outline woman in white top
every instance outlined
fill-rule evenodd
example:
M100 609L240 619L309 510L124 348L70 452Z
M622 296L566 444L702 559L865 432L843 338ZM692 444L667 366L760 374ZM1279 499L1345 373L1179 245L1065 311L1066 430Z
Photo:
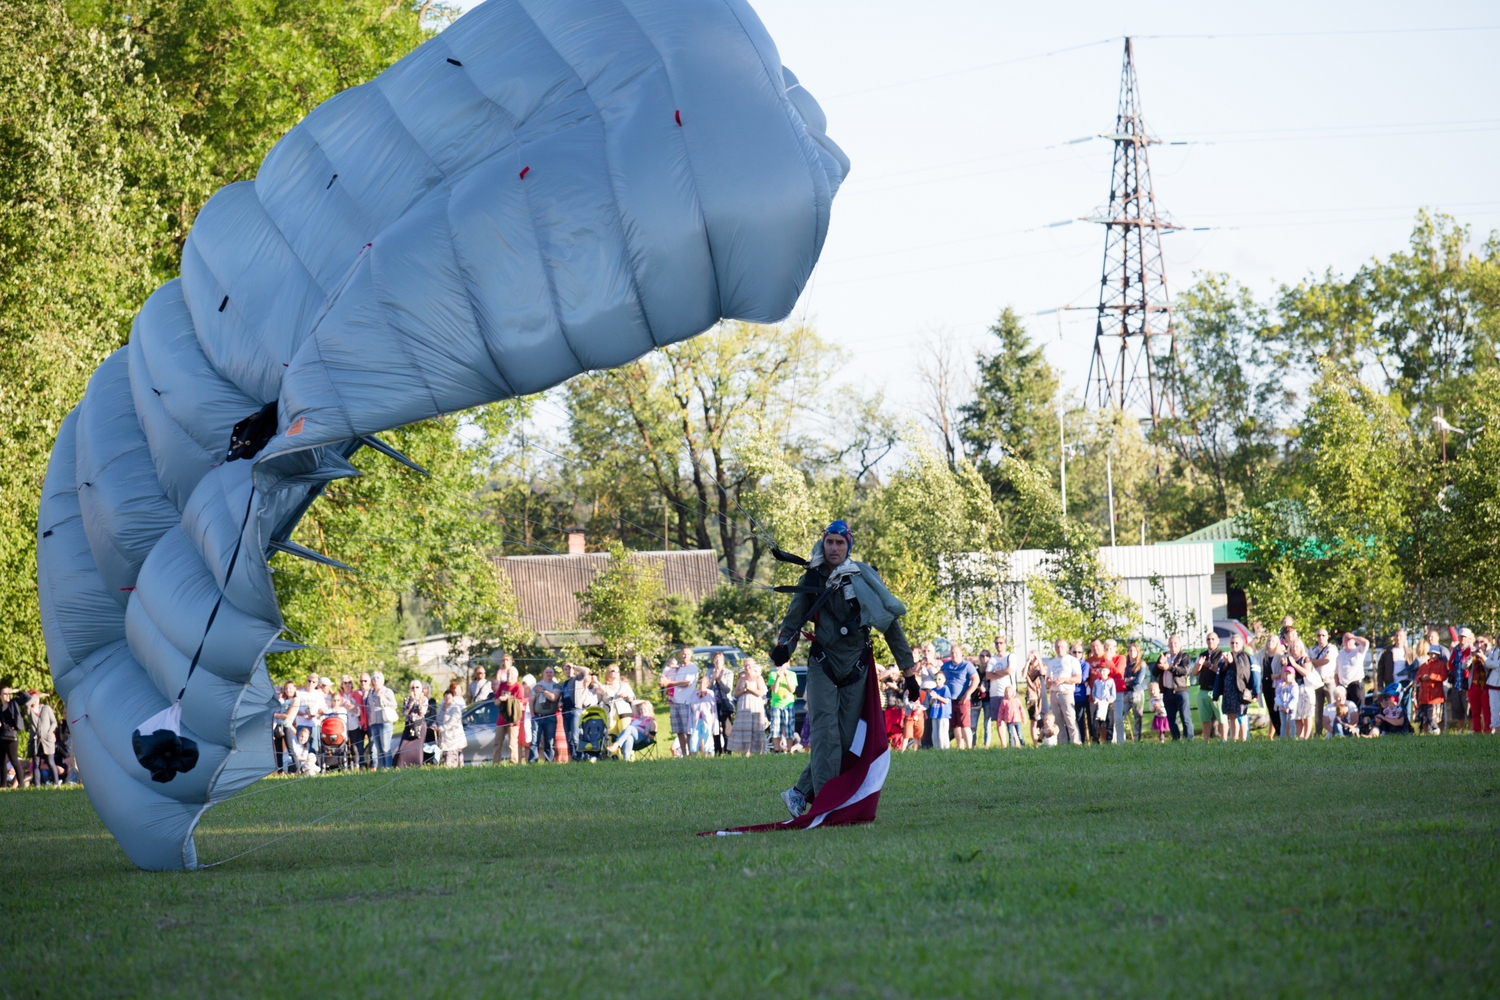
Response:
M1299 697L1293 715L1296 725L1296 739L1309 739L1313 734L1316 709L1316 691L1323 687L1320 671L1313 663L1301 639L1295 637L1290 640L1286 651L1281 658L1283 666L1291 665L1297 677L1300 688Z
M619 664L611 663L605 668L603 680L595 679L592 683L592 689L600 704L607 706L616 718L630 717L635 697L632 686L621 677Z
M460 681L451 682L437 711L436 724L438 731L438 746L441 753L443 767L462 767L466 739L462 719L465 701L460 692Z

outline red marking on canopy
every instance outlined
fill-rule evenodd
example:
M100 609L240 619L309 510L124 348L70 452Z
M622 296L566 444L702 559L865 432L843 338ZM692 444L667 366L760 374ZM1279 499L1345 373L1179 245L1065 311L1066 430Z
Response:
M519 176L522 180L525 178L531 167L527 166L520 171Z

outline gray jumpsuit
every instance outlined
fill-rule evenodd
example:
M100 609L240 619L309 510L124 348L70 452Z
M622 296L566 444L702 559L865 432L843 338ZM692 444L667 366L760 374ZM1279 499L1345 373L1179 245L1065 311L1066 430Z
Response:
M841 688L836 686L816 657L809 657L805 694L811 744L808 764L794 787L811 801L824 783L839 773L843 754L852 744L862 710L865 688L863 655L867 642L865 629L860 626L857 610L839 591L823 604L813 631L823 655L839 669L858 667L860 679ZM819 598L811 593L796 593L776 639L793 650L809 611ZM914 667L911 650L898 618L894 618L883 634L900 667L906 672ZM825 565L806 570L798 586L823 590L831 570ZM879 580L872 567L859 563L861 571Z

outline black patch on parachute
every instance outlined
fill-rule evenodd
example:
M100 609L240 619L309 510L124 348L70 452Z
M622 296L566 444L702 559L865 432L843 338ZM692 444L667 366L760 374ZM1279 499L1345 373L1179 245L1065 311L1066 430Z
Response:
M154 782L169 783L179 773L185 773L194 769L199 759L199 752L196 742L167 729L160 729L147 736L137 732L132 734L132 747L139 763L149 771Z
M331 189L332 184L337 180L338 174L334 173L331 178L327 185L325 186L325 190Z
M257 455L277 432L277 401L272 401L255 413L234 425L226 460L249 459Z
M799 556L784 551L777 547L772 547L771 552L773 558L779 561L805 567L809 566L809 561Z
M450 57L446 61L451 64L457 66L461 67L463 65L460 61Z
M43 532L42 537L45 538L50 537L53 533L53 529L49 529Z
M226 294L223 298L219 307L218 306L218 311L222 313L225 309L229 300L229 296Z

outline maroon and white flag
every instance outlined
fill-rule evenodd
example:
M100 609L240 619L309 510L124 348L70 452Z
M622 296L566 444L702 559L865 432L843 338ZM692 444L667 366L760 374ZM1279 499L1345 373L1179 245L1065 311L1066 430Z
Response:
M866 652L867 675L864 705L850 749L843 756L840 773L825 783L802 816L781 822L707 831L699 836L721 836L783 830L803 830L818 827L870 822L875 819L879 795L890 766L890 752L873 655Z

